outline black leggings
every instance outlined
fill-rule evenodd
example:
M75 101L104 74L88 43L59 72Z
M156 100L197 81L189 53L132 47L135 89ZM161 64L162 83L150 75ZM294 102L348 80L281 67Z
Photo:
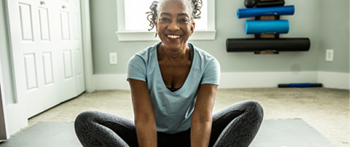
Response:
M218 112L213 115L213 120L212 129L209 146L222 147L248 147L257 133L263 119L263 110L259 103L252 101L244 101L233 105ZM96 111L87 111L82 113L76 118L75 125L75 131L80 141L84 147L99 147L103 146L108 147L125 147L129 146L134 147L138 146L135 126L133 121L110 114ZM190 129L186 131L174 134L169 134L158 132L157 138L159 147L190 147Z

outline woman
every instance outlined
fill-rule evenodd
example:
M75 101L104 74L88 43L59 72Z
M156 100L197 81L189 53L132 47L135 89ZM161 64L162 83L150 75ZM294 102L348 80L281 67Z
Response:
M231 106L213 115L212 114L216 90L219 84L220 72L220 66L217 60L213 56L189 43L188 40L195 28L195 22L192 20L200 17L201 0L163 0L153 2L149 13L151 28L156 27L157 34L162 41L154 45L139 52L130 59L128 66L128 80L130 85L132 97L135 118L134 122L114 115L93 111L84 112L77 117L75 124L76 133L81 142L85 146L113 146L170 147L183 147L187 146L196 147L218 146L227 147L231 146L246 147L250 144L259 129L263 116L263 111L261 107L257 102L251 101L245 101Z

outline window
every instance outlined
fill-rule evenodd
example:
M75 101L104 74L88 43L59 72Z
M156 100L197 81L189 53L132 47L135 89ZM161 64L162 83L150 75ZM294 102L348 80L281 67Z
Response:
M147 31L149 27L149 22L146 18L148 16L144 13L150 11L149 7L151 4L153 0L126 0L125 2L124 0L124 4L125 12L124 10L125 22L125 30L128 31ZM195 19L196 24L196 30L206 30L207 28L207 7L203 7L201 10L202 14L201 15L201 19ZM207 0L201 0L203 1L203 5L207 5ZM138 3L137 4L137 5L134 4Z
M155 29L148 31L149 27L149 22L145 13L146 12L150 11L149 8L153 0L117 0L118 25L118 29L117 33L119 41L144 41L159 40L159 37L154 37L155 33ZM196 20L196 28L194 34L190 38L190 40L214 40L216 35L215 24L215 0L203 0L203 7L201 10L202 14L201 15L201 19Z

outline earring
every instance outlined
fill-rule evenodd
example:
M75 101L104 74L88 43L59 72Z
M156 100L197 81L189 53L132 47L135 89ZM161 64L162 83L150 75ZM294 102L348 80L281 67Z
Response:
M158 32L156 30L155 37L157 37Z

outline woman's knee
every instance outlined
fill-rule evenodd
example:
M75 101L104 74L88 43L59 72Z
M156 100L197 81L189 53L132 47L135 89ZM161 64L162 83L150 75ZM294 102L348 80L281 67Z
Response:
M85 111L81 113L76 117L75 121L75 125L79 125L91 122L94 120L95 120L96 116L98 116L97 113L99 112L95 111Z
M263 113L263 108L257 101L251 100L247 100L249 101L244 101L244 102L246 106L250 111L251 114L252 112L254 116L255 115L260 118L263 119L264 111Z

